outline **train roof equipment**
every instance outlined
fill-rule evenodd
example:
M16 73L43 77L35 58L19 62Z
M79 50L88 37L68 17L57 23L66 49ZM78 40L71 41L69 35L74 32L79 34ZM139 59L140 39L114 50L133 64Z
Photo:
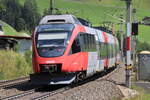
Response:
M92 27L92 23L84 19L80 18L78 18L78 19L82 25L90 27Z
M92 28L96 29L106 32L112 34L112 33L113 32L105 27L99 26L95 26Z
M67 23L78 24L82 25L80 22L75 16L71 15L48 15L44 17L43 17L40 22L39 24L42 25L42 24L46 24L59 23Z

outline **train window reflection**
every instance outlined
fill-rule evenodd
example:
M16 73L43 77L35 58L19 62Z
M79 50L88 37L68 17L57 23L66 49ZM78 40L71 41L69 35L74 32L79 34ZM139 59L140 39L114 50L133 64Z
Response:
M67 33L56 33L58 34L54 33L56 34L50 33L51 34L48 33L44 34L46 33L42 34L39 34L38 36L38 40L37 47L45 47L58 46L63 45L64 46L65 45L65 41L67 38Z
M37 47L39 55L43 57L56 57L60 56L64 53L67 43L66 43L68 36L68 32L61 32L63 33L59 32L54 32L56 33L52 32L47 32L49 33L38 33L37 42Z

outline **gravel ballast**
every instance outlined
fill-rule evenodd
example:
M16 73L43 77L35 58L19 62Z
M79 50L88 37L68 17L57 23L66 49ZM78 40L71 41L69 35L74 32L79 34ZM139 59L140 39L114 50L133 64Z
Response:
M120 84L124 84L125 82L125 68L123 67L119 67L116 69L110 74L107 75L102 78L100 78L96 80L85 84L74 88L69 90L62 93L58 93L57 95L52 96L46 99L49 100L113 100L115 99L120 100L123 96L122 92L120 90L117 85Z

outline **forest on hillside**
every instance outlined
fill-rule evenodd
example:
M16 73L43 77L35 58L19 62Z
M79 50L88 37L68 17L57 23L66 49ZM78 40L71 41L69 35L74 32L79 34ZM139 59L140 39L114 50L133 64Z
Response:
M18 31L25 30L29 30L31 31L37 24L41 16L38 12L37 9L37 5L35 1L36 0L26 0L24 3L24 5L22 5L17 1L19 0L1 0L0 3L0 19L5 22L12 26L14 28Z
M43 15L41 15L38 11L38 9L37 4L35 0L26 0L23 5L18 2L20 1L16 0L0 0L0 20L4 21L5 22L10 25L18 31L20 31L25 30L30 32L31 33L34 28L38 23L40 19ZM44 14L48 14L49 10L46 9L44 12Z
M31 34L32 31L38 23L41 18L45 15L50 14L50 8L49 3L47 3L43 2L43 4L41 0L0 0L0 20L1 20L5 22L17 30L18 32L23 31L24 31ZM92 3L86 4L87 3L83 4L83 0L81 3L76 1L77 2L71 1L64 1L60 0L59 3L57 0L57 5L59 5L62 3L64 8L67 7L73 12L73 8L77 10L77 9L75 8L79 6L79 10L82 12L78 12L78 17L81 17L82 14L88 18L95 20L95 22L100 23L99 20L100 19L104 21L109 19L110 20L109 15L106 16L106 14L102 14L100 13L107 12L112 9L108 9L107 7L102 7L98 8L98 6L94 4L93 3L95 2L91 1ZM149 44L145 44L149 42L150 41L146 41L148 37L146 33L149 31L149 27L141 26L140 27L140 31L139 29L140 35L142 37L144 37L141 43L141 38L140 41L137 43L139 44L138 47L145 46L141 49L142 48L138 48L137 52L138 51L147 50L147 49L150 50L150 48ZM56 13L60 14L62 10L58 10ZM114 10L117 11L119 15L119 11L120 11L119 9L115 10L114 8ZM106 2L114 3L109 0ZM99 14L96 16L92 16L96 14ZM39 7L39 1L41 5ZM112 17L111 20L112 21L114 21ZM91 12L91 11L96 13L90 13ZM46 8L45 6L44 5L47 4ZM41 7L45 7L45 8L39 8ZM46 1L48 2L48 0L44 0ZM104 2L103 0L103 4L105 4ZM88 13L90 14L88 15L87 15ZM144 12L143 15L145 14ZM135 2L134 4L136 4ZM122 9L121 7L120 9ZM144 47L145 49L143 49ZM100 3L101 5L101 2ZM89 8L91 9L88 9ZM44 10L41 10L42 9ZM89 10L86 10L87 9ZM104 20L103 18L104 17ZM143 45L144 44L146 45Z

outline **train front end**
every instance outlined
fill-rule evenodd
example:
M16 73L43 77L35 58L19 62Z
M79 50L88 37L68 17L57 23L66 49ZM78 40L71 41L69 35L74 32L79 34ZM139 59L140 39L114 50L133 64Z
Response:
M36 84L64 84L60 81L68 80L65 83L69 82L68 83L72 82L75 78L75 77L74 73L65 73L65 69L66 68L62 67L66 59L65 54L66 49L68 44L69 38L73 29L74 25L72 24L50 24L48 25L42 25L38 26L34 36L33 43L33 67L35 74L32 74L31 77L31 81L33 81L35 85ZM58 77L59 79L56 78Z

